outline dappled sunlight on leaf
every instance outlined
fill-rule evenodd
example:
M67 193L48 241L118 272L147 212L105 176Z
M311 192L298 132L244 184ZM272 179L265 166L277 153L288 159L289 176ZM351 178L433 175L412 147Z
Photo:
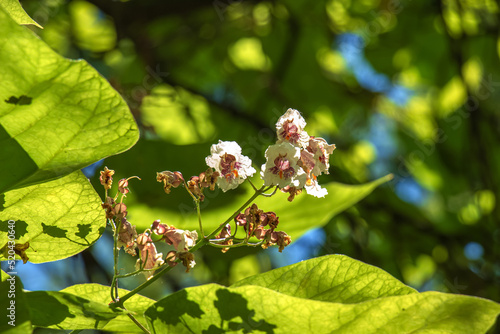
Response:
M66 258L82 251L87 248L101 236L102 232L101 227L105 227L105 220L104 213L101 209L101 202L98 195L82 173L78 171L57 180L6 192L4 208L0 213L1 229L5 230L8 220L19 221L21 229L23 224L27 224L27 232L19 235L18 243L24 243L29 242L30 248L25 250L30 262L39 263ZM7 244L7 234L1 233L0 238L1 247Z

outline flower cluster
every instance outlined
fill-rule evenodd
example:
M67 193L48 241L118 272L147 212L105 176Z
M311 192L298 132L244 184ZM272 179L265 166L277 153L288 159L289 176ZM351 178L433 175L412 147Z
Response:
M264 181L264 185L276 185L284 192L288 192L290 201L305 188L308 194L318 197L323 197L327 194L327 190L321 187L317 181L317 177L323 173L328 174L329 164L329 157L335 148L335 145L330 145L322 138L318 138L308 135L304 129L306 124L305 120L297 110L293 109L288 109L286 113L279 119L276 125L277 135L278 139L276 144L270 146L266 151L266 163L261 166L261 176Z
M245 245L267 248L277 244L280 252L291 243L291 238L284 231L276 231L279 222L278 216L273 211L265 212L254 203L242 212L243 206L234 214L235 232L231 234L231 224L226 222L206 238L204 234L201 221L200 204L205 198L204 189L215 190L216 185L225 192L234 189L256 173L251 160L242 154L242 148L234 141L221 141L211 146L210 155L204 158L209 169L186 180L180 171L164 171L156 174L157 181L163 183L163 190L169 195L171 188L183 186L191 196L196 206L202 239L197 247L207 244L221 248L224 253L230 248ZM261 195L272 196L277 189L289 194L288 200L292 201L305 188L308 193L318 197L324 197L328 192L318 184L317 177L323 173L328 174L330 156L335 148L323 139L310 136L305 130L306 122L297 110L290 109L276 122L277 142L266 149L266 163L261 166L260 175L265 184L258 190L252 183L255 192L251 200ZM127 219L128 212L123 200L129 192L128 182L132 177L118 181L118 193L113 198L107 195L112 186L114 171L105 167L100 176L100 181L105 190L105 199L102 205L115 233L115 242L118 249L123 247L126 252L134 256L139 255L136 265L137 269L144 272L149 280L153 275L154 271L165 263L172 267L182 262L188 273L196 264L192 251L198 240L198 232L179 229L170 225L163 224L158 220L154 221L150 228L138 235L135 227ZM165 255L158 253L152 235L160 236L158 242L163 241L174 248ZM237 237L239 227L243 228L245 237ZM258 239L258 243L249 242L251 238ZM272 188L276 189L270 194L265 194ZM117 200L121 192L121 200Z
M212 154L205 159L208 166L215 169L215 170L220 176L217 180L217 185L225 192L230 189L234 189L244 181L248 177L252 176L256 171L252 166L251 160L247 157L241 154L241 148L235 141L219 141L219 143L212 145L210 152Z

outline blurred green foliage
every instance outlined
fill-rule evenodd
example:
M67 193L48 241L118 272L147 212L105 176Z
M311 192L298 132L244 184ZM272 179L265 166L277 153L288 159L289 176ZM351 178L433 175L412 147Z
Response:
M342 253L384 269L417 289L456 292L500 300L500 190L500 120L499 7L493 0L393 1L368 0L290 1L228 1L224 0L181 2L142 0L119 1L93 0L87 1L25 0L22 6L45 29L36 31L50 46L67 57L86 59L107 78L128 102L141 128L142 138L136 147L125 156L106 160L105 164L122 176L126 173L139 174L142 184L132 183L129 197L136 209L155 215L165 202L190 203L186 194L160 195L162 186L154 181L156 171L181 169L186 177L202 172L209 147L219 139L237 141L256 164L262 163L264 149L275 140L273 126L280 114L289 107L300 110L308 122L308 132L325 138L338 146L331 159L330 176L321 177L320 183L335 181L357 184L391 172L396 176L390 185L381 187L360 204L333 218L326 226L317 254ZM255 250L234 249L224 255L212 248L201 254L204 270L197 267L189 281L182 281L183 272L169 274L167 289L176 290L181 286L212 281L227 283L272 266L269 256ZM363 45L357 49L376 73L384 76L392 86L399 85L411 91L404 103L394 102L375 80L369 90L338 43L346 33L354 33L362 37ZM286 231L287 221L282 221L279 227Z

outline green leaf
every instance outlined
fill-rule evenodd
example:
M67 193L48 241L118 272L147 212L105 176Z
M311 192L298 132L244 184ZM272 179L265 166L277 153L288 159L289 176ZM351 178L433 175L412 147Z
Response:
M184 289L155 303L144 313L156 333L172 332L179 333L224 333L229 332L308 333L413 333L421 331L427 333L484 333L493 325L500 310L500 304L482 298L433 292L417 293L381 270L343 256L329 256L310 260L249 278L229 288L213 284ZM249 282L261 285L241 285Z
M11 277L7 275L8 280L3 280L3 270L2 273L2 280L0 283L0 290L2 294L0 298L0 315L2 319L0 323L0 332L6 334L14 334L21 333L19 334L31 333L31 326L28 309L28 306L26 302L22 284L20 279L16 276Z
M81 284L77 285L71 286L61 291L81 296L98 303L107 304L111 301L110 292L110 287L98 284ZM156 301L138 294L136 294L126 301L125 306L143 326L147 327L147 323L142 314ZM118 315L117 317L109 321L103 328L102 330L118 332L134 332L143 333L141 329L131 321L128 316L124 315ZM124 295L130 291L123 289L119 289L119 295Z
M100 303L69 293L53 291L34 291L25 293L31 317L31 321L34 326L41 327L61 329L102 329L110 321L123 313L119 311L114 311L106 304Z
M418 292L405 285L381 269L350 258L343 255L328 255L277 269L249 277L235 283L230 287L237 287L247 285L254 285L268 288L287 295L314 300L336 302L348 304L361 302L383 297L412 294Z
M0 166L0 193L16 188L63 176L101 159L126 150L138 140L138 129L124 100L96 70L83 60L75 61L66 59L60 56L30 31L14 22L4 10L0 7L0 61L3 65L0 69L0 157L0 161L7 161Z
M9 232L9 220L14 222L16 244L22 244L29 242L29 247L26 252L30 262L39 263L61 259L77 254L92 245L102 234L105 228L105 216L101 206L101 200L91 185L81 171L76 171L69 175L49 182L10 191L0 196L4 198L4 203L0 203L0 231ZM7 233L0 233L0 256L7 257L7 245L8 237Z
M0 6L4 8L9 14L18 24L27 25L29 24L37 26L39 28L43 29L43 27L36 22L25 12L18 0L0 0Z

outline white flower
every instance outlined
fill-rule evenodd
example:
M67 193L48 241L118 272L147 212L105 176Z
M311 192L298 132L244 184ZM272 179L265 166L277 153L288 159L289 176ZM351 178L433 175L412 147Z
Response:
M321 187L318 183L316 179L308 179L305 185L305 188L308 194L319 198L324 197L329 193L326 189Z
M192 231L184 230L177 229L175 233L179 235L179 242L176 246L176 250L180 252L181 251L187 251L196 244L196 240L198 239L198 235L196 231Z
M277 134L278 138L278 142L288 142L296 146L302 147L306 147L309 142L309 136L304 130L306 123L304 119L301 115L299 111L289 108L285 114L281 116L276 124Z
M217 185L225 192L230 189L234 189L248 177L253 175L256 171L252 166L251 160L247 157L241 154L241 147L234 141L219 141L219 143L211 146L211 155L205 159L208 166L214 168L220 175L217 181Z
M319 176L324 172L325 174L329 174L329 158L330 154L332 154L336 147L334 144L328 144L325 139L319 138L311 137L308 145L306 149L309 152L314 155L314 165L311 171L314 175Z
M283 188L287 186L303 187L306 181L307 176L303 169L298 164L299 160L301 156L300 149L287 142L284 142L269 146L265 153L266 157L266 164L262 165L261 170L261 176L264 181L265 186L276 185L280 188Z

